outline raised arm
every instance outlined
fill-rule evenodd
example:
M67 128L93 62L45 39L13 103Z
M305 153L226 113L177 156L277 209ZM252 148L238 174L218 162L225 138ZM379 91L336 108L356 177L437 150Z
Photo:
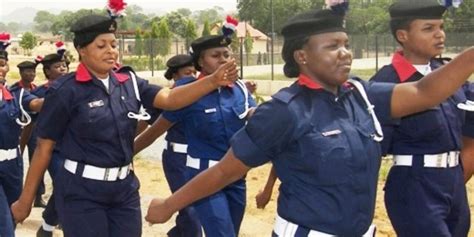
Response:
M397 84L393 91L391 103L391 115L396 118L401 117L418 112L423 111L429 108L437 105L453 94L469 77L474 71L474 47L470 47L447 64L429 74L417 82Z
M245 165L239 160L235 156L231 148L229 150L221 161L216 165L210 168L198 175L167 199L153 199L149 206L147 214L145 218L149 223L164 223L177 211L200 199L218 191L229 184L239 179L245 175L250 168Z
M51 156L55 143L53 140L38 138L38 142L26 177L24 188L20 197L17 201L13 203L11 207L12 213L16 223L20 223L24 221L30 214L33 201L34 200L39 183L43 176L50 162Z
M202 79L189 84L170 89L164 88L159 91L154 100L154 106L157 108L161 108L167 110L176 110L191 104L203 96L211 92L221 86L229 85L238 79L238 71L234 60L222 65L212 74Z
M150 145L159 137L164 134L167 130L173 126L173 123L166 119L162 116L159 116L159 117L151 126L144 130L141 134L136 137L134 144L134 154L137 154L144 149Z

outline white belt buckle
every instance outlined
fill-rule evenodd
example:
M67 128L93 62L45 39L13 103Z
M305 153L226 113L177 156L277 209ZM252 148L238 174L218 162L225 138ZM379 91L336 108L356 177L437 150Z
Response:
M436 157L436 166L439 167L444 167L446 164L446 158L445 160L446 155L444 154L438 154Z

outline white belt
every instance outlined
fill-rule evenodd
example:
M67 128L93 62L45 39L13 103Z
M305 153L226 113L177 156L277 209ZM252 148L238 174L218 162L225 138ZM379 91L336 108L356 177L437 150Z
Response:
M294 237L296 232L298 228L298 225L294 223L288 221L277 215L276 218L274 226L274 230L275 234L279 237ZM336 237L336 235L334 235L314 230L310 230L307 236L310 237ZM374 224L373 224L369 227L368 231L361 237L374 237L375 235L375 231L376 229Z
M107 181L115 181L118 179L122 180L126 178L132 169L132 165L130 164L122 167L104 168L94 166L85 164L83 172L81 176L85 178L96 180ZM74 174L76 174L78 162L66 159L64 165L65 169Z
M208 168L209 168L217 164L220 161L210 160L204 159L194 158L188 155L187 154L186 161L186 166L192 168L196 169L200 169L202 161L203 162L208 162Z
M0 162L14 159L18 157L18 148L15 148L11 149L0 149Z
M443 168L456 167L459 163L459 151L451 151L446 153L436 154L427 154L423 155L424 167L437 168ZM393 155L394 166L413 166L413 155Z
M188 148L187 144L176 143L174 142L168 142L168 146L171 147L171 148L173 152L186 154L187 152L187 146Z

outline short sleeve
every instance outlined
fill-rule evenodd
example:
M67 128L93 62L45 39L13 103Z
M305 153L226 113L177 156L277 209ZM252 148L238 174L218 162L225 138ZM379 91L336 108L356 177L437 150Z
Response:
M231 146L237 158L250 167L257 167L271 160L280 152L284 149L291 139L295 131L295 115L289 109L288 104L276 100L272 100L259 106L244 128L240 129L231 139Z
M30 107L29 106L32 100L36 99L37 97L29 92L30 91L24 90L24 92L22 98L22 105L26 110L31 111Z
M391 113L391 100L394 88L396 84L394 83L390 83L370 82L368 85L368 94L369 100L374 106L375 112L380 123L386 125L392 125L399 124L400 120L392 118Z
M474 138L474 112L470 111L466 111L465 116L465 121L462 128L462 132L463 136L468 136L466 137ZM474 103L474 84L472 83L465 83L462 88L463 88L465 94L468 101L469 102Z
M175 111L163 111L162 116L166 119L172 123L176 123L180 121L181 119L181 112L183 109Z
M137 78L137 82L139 89L140 93L140 97L144 107L148 109L153 109L154 100L157 94L157 93L163 88L157 85L151 84L146 80L139 78Z
M70 116L70 108L67 104L65 96L61 96L62 94L60 90L56 90L52 88L50 88L47 94L41 111L38 117L37 125L36 125L39 137L56 141L60 140L67 128L69 122Z

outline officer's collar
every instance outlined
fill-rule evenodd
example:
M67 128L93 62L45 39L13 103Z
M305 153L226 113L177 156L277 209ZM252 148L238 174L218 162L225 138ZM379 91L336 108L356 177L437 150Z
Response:
M76 81L81 82L86 82L91 81L93 77L87 69L85 65L82 63L80 63L76 71L76 78L75 76ZM114 73L116 72L111 71L112 76L116 78L118 82L122 83L128 80L129 79L128 75L119 73Z
M417 72L417 70L404 56L402 51L396 51L392 58L392 64L400 80L400 82L404 82L407 80Z
M1 88L3 100L8 101L13 99L13 97L10 92L9 92L5 86L1 85L0 86L0 90Z
M18 87L21 88L25 88L25 86L22 80L20 80L17 84ZM30 83L30 87L26 89L33 90L38 87L33 83Z
M304 74L301 73L298 77L297 83L301 86L307 87L307 88L315 90L322 89L324 88L320 85L320 84L313 80L308 76Z

